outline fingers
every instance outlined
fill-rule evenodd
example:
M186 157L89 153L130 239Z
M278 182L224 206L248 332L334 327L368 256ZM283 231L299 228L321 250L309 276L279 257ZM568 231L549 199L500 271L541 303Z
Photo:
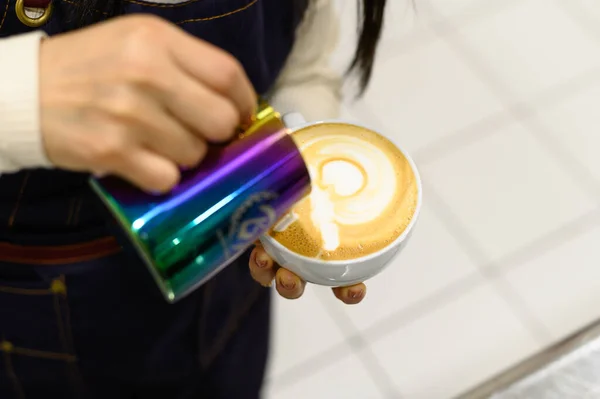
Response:
M360 283L349 287L337 287L332 289L335 296L340 300L346 304L351 305L360 303L364 298L366 294L366 287L364 283Z
M287 299L297 299L301 297L304 292L306 283L293 273L288 270L284 268L279 268L276 273L276 289L281 296Z
M174 118L165 110L157 106L146 108L147 113L144 118L140 118L138 134L141 144L157 154L163 155L168 159L183 167L193 167L199 164L206 154L208 150L208 145L204 140L193 133L185 126Z
M194 133L210 142L223 142L231 139L242 120L241 114L231 100L211 90L205 86L187 77L180 74L177 85L178 89L171 93L165 105L174 116L191 128Z
M261 246L256 246L250 256L249 266L252 277L261 285L267 287L271 286L276 274L276 269L273 261L264 250Z
M180 177L180 172L178 166L165 158L148 151L138 150L127 157L121 158L121 161L116 161L112 163L114 170L107 170L107 172L116 174L148 192L166 192L173 188L178 182Z
M207 86L231 101L242 119L245 119L253 115L257 101L257 96L242 66L234 57L220 49L206 42L201 41L188 34L184 34L177 37L169 48L174 61L195 80Z
M199 163L207 151L206 141L223 142L234 136L236 127L254 113L257 100L255 92L240 63L224 51L191 35L159 18L141 15L120 18L72 34L68 34L46 41L41 51L40 74L41 129L45 151L55 166L98 174L113 174L123 177L146 191L167 191L179 181L179 167L192 167Z
M123 125L132 127L131 134L135 135L138 142L152 151L165 157L183 167L194 167L206 156L207 148L205 141L198 137L150 97L141 92L126 86L117 86L108 88L97 89L95 93L97 104L116 121Z
M251 275L257 282L266 287L271 286L275 279L277 292L283 297L287 299L296 299L301 297L305 291L306 282L290 271L277 265L266 252L259 243L251 253L249 264ZM335 296L345 304L352 305L360 303L366 295L366 287L364 283L360 283L349 287L337 287L332 289Z
M257 282L266 287L271 286L274 279L276 282L276 289L281 296L287 299L297 299L303 295L306 283L293 273L276 265L270 257L259 244L251 254L249 263L251 275Z
M161 113L153 121L153 126L148 128L145 132L140 132L142 136L141 141L146 147L156 153L164 156L178 165L182 167L190 168L198 165L206 155L208 151L208 145L204 140L190 133L182 126L174 120ZM148 134L151 130L154 134ZM168 132L171 134L164 134Z

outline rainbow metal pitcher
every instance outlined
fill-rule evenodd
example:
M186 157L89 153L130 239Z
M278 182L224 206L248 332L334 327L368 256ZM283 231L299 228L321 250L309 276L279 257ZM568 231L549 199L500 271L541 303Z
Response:
M109 177L90 180L93 187L120 223L135 248L149 268L165 297L170 302L177 301L201 285L233 261L245 251L298 201L310 192L310 177L303 159L280 115L266 104L262 104L252 125L241 134L239 138L227 145L212 147L199 167L183 173L181 182L167 195L148 194L117 178Z

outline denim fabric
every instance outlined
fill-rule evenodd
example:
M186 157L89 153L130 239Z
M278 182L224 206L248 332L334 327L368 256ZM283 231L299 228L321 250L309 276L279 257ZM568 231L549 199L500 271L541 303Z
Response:
M246 255L211 281L208 285L173 305L166 303L140 261L124 252L104 259L69 265L41 266L0 264L0 399L41 398L206 398L249 399L258 398L266 361L269 329L269 291L256 284L249 276Z

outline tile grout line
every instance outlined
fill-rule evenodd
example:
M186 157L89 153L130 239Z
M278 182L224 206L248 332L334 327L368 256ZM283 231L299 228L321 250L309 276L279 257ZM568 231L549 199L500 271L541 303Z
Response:
M523 125L526 129L539 144L548 151L563 168L568 173L576 180L579 186L596 202L600 192L600 185L587 168L576 160L570 153L564 151L554 143L553 136L542 129L541 125L532 126L533 122L522 117L520 113L515 113L509 108L516 120ZM502 87L493 74L471 50L467 44L461 42L457 35L445 35L445 33L456 32L449 23L437 25L434 30L436 34L450 46L462 58L475 74L507 107L511 102L510 91ZM543 343L553 337L545 325L536 317L534 313L525 303L522 297L513 288L506 290L511 285L505 281L496 282L493 286L512 310L514 315L520 319L527 327L535 338ZM475 240L464 231L463 237L467 238L464 244L470 247L469 251L474 255L479 255L472 250L480 250ZM455 227L461 227L461 223L454 217L452 223ZM493 276L488 272L484 272L490 281L494 281ZM440 197L437 205L443 204ZM545 136L540 138L540 133ZM451 212L448 207L447 212Z
M589 198L594 204L599 204L600 192L600 180L594 176L593 172L573 155L570 150L564 148L555 135L544 123L534 119L525 120L521 119L520 122L533 137L542 148L544 148L573 179L579 187Z
M522 321L526 320L529 322L522 324L529 329L532 336L540 346L544 347L554 340L554 336L548 326L538 318L530 308L525 300L510 282L502 275L498 275L494 277L488 274L489 278L492 283L495 290L512 311L516 318Z
M557 5L575 24L579 26L584 33L589 36L592 40L600 42L600 30L598 27L598 23L600 22L600 18L590 18L588 13L573 1L567 3L567 2L554 0L553 3ZM600 16L600 11L598 15Z
M580 93L591 85L600 82L600 66L584 72L566 81L560 83L546 90L534 99L514 103L506 109L486 116L468 125L458 129L435 141L412 152L414 160L419 166L431 164L473 143L495 134L502 128L514 123L520 123L513 116L518 113L523 118L533 118L538 114L551 107ZM374 125L373 128L384 132L388 129L383 126L368 104L360 104L359 108L352 108L354 102L343 104L353 116L363 123L366 119L377 121L368 123ZM535 108L528 107L531 102L538 104Z
M362 348L367 347L371 349L373 343L406 326L439 308L440 303L449 303L459 299L468 292L478 287L486 280L482 280L479 271L451 283L426 297L398 311L362 330L358 329L349 317L344 320L337 318L338 312L330 308L328 302L320 300L338 327L346 334L345 326L352 325L357 333L346 337L343 341L305 361L294 366L283 373L274 377L276 390L298 383L315 374L332 363L341 360ZM600 209L572 221L530 244L502 258L496 263L487 263L484 267L489 269L493 279L519 267L534 257L551 250L556 245L574 239L582 234L600 226ZM353 352L347 351L349 345Z
M284 381L289 374L299 377L297 378L293 378L287 377L288 382L283 384L277 383L276 386L280 387L288 386L297 383L315 373L330 364L344 358L350 354L347 354L337 357L332 361L329 360L332 354L340 351L344 345L342 343L333 346L330 350L325 351L304 362L297 365L288 370L279 376L275 376L276 381L283 377ZM382 321L377 323L361 332L350 319L350 322L356 332L356 334L345 339L344 343L350 345L355 351L360 350L362 351L367 350L369 351L369 357L375 361L377 366L381 367L381 370L386 371L379 363L377 359L371 350L371 345L365 338L369 331L374 330L374 327L381 326L382 328L384 323L390 319L401 318L401 313L409 313L407 308L402 309L402 310ZM526 101L512 106L508 106L508 112L501 112L489 117L495 122L499 122L502 126L513 121L511 118L517 110L514 109L524 106L527 107L524 112L519 117L518 122L521 118L533 116L540 111L536 108L534 109L528 108ZM388 328L388 332L381 333L381 329L378 334L374 334L374 342L386 336L394 331L398 328L409 324L419 317L411 318L409 316L409 319L392 329ZM468 276L449 285L444 288L447 288L453 285L461 286L468 282L472 290L482 281L473 282L475 276ZM444 20L439 20L434 23L428 24L432 30L437 34L431 36L434 38L440 35L439 28L435 28L438 23L442 27L447 26ZM503 268L500 268L498 264L490 264L490 269L495 269L494 272L501 273L507 271ZM424 310L427 308L425 313L429 313L437 307L432 304L428 304L422 303ZM298 373L299 370L307 368L302 366L309 365L310 362L313 370L313 372L305 373ZM426 301L445 289L441 289L427 298L419 302L430 302ZM369 373L379 389L382 389L382 385L373 378L373 374ZM459 290L462 292L451 298L457 299L463 295L465 291ZM369 366L365 360L361 358L361 361L369 371ZM425 151L425 156L420 155L426 160L432 157L427 155L428 151ZM342 328L334 316L333 318L340 330ZM389 389L381 392L386 395L390 395ZM318 367L314 368L314 361L321 363ZM421 42L427 43L431 40L425 38L425 40L421 40ZM386 379L390 380L389 374L385 372ZM363 344L357 344L357 340L362 340ZM589 223L585 223L585 227L590 227ZM420 311L415 313L422 315L424 313ZM437 151L442 153L445 151L440 151L438 147ZM332 315L327 305L328 312ZM491 128L495 130L500 127ZM492 278L497 279L498 275ZM408 48L412 50L412 46ZM516 267L513 263L513 268ZM510 286L509 284L510 289L514 289ZM476 123L485 122L480 121ZM576 93L579 91L573 91ZM304 374L303 376L298 374ZM398 396L394 396L395 399ZM433 302L438 302L434 300Z
M406 326L438 308L439 303L447 303L458 299L467 292L476 288L482 281L478 271L473 275L468 275L450 284L445 287L377 322L361 331L357 328L348 316L343 320L337 317L339 313L332 309L328 303L318 298L338 327L346 334L346 329L350 324L357 333L346 337L343 341L329 349L287 370L279 375L275 375L273 379L277 381L276 387L281 388L297 383L309 377L335 361L340 360L351 354L345 350L372 346L369 341L375 342L387 336L400 328ZM534 254L538 255L552 249L558 241L563 242L571 240L600 225L600 210L596 210L573 221L529 245L510 254L502 259L496 264L486 264L494 278L516 268L529 260ZM312 371L306 373L307 368Z
M515 111L510 105L514 97L509 89L505 88L496 78L494 74L485 66L483 62L470 47L459 39L458 35L454 34L457 30L451 24L447 23L436 26L435 32L441 40L445 41L463 60L471 70L491 91L503 104L505 108L525 129L536 141L543 148L562 166L564 171L570 175L595 203L600 196L600 181L594 177L589 169L567 150L562 149L560 144L556 142L555 136L544 125L537 123L531 118L524 117L523 113L530 114L533 107L529 105L523 105L520 113Z
M393 379L388 370L382 365L377 357L372 350L371 345L365 342L364 346L356 353L360 361L363 365L373 381L378 388L383 398L393 394L395 398L400 399L404 398L403 394L397 390L393 383Z
M561 102L579 93L595 83L600 82L600 66L596 66L546 89L530 98L510 104L506 103L503 110L487 116L455 131L415 151L414 158L421 164L428 164L463 146L494 133L499 129L511 123L520 122L524 119L530 119L540 112ZM427 26L433 33L430 40L443 39L437 25L446 34L455 35L458 29L448 24L446 18L439 17L434 21L429 22ZM360 117L368 117L375 120L379 120L367 104L360 104L360 112L355 109L350 110L352 114L356 114ZM465 21L471 21L472 17L468 11L479 8L472 6L458 18L460 23L461 18L468 15ZM495 13L518 3L514 2L497 7ZM487 18L494 15L494 11L478 16L480 18ZM392 57L405 53L405 51L396 52ZM429 14L433 13L431 4L429 4ZM344 105L352 106L353 102ZM422 5L430 2L426 0ZM378 62L384 62L386 58Z
M469 292L485 284L486 280L482 279L479 272L474 272L456 280L426 297L419 300L393 313L384 319L374 323L362 331L363 336L367 337L370 342L374 343L388 336L396 331L409 325L432 313L434 311L444 307L449 304L460 299Z
M282 373L273 375L267 382L271 382L275 392L282 389L296 384L316 374L333 363L340 361L353 354L345 341L341 341L327 349L287 369Z
M553 249L573 240L580 236L600 227L600 207L567 223L544 235L531 243L524 246L492 263L485 265L488 270L495 275L505 275L542 254L548 253Z
M418 48L427 45L436 39L436 35L427 35L427 31L433 31L433 27L438 24L446 22L447 18L437 15L435 19L430 19L435 16L431 13L422 17L423 25L412 31L406 32L399 38L388 38L383 42L385 47L390 49L395 48L401 48L402 50L398 52L382 54L378 58L378 62L385 62L397 56L413 51ZM456 22L462 24L468 24L479 18L491 16L516 3L516 0L511 0L512 4L510 1L497 2L493 4L493 10L489 10L488 4L486 11L482 14L474 13L482 7L479 4L468 6L459 13L451 17ZM419 6L424 3L420 0L413 11L412 17L417 21L420 17ZM424 8L433 9L430 4ZM428 3L430 1L424 0Z
M338 322L342 324L349 321L354 327L355 334L347 336L343 340L329 349L293 366L282 373L273 376L274 385L277 390L296 384L317 373L326 367L354 353L357 347L365 344L371 349L372 344L394 332L399 328L405 326L438 308L440 303L446 304L459 299L467 292L474 289L483 283L479 272L475 272L455 281L438 290L430 295L410 305L375 323L363 330L359 330L349 318L341 319L331 316L339 327ZM330 310L330 305L319 298L320 302L324 304L329 314L339 314ZM350 344L351 351L347 350Z
M398 329L408 325L434 310L439 308L439 303L447 303L457 300L467 292L477 288L483 281L478 270L475 274L468 275L440 289L428 296L408 306L377 322L356 334L348 337L341 343L324 352L293 367L275 378L285 377L293 384L313 374L314 373L298 373L299 370L305 370L310 363L315 373L332 363L345 357L338 357L333 360L329 360L333 354L346 353L345 349L349 343L355 350L357 345L362 347L367 346L371 347L372 343L384 338ZM551 250L557 244L572 240L585 233L600 226L600 208L562 226L533 243L502 258L496 263L487 263L485 268L489 268L493 278L516 269L534 257ZM331 316L338 326L345 323L353 323L349 317L345 322L335 316ZM339 314L330 308L330 305L319 298L329 314ZM289 373L300 378L288 378ZM319 364L315 369L314 365L315 362ZM355 332L360 330L355 327Z
M345 313L333 308L328 301L324 300L319 294L318 299L323 305L326 311L344 337L344 341L352 350L364 367L373 382L384 397L393 391L395 395L397 395L399 399L403 396L395 389L392 378L376 357L372 350L372 346L350 317ZM348 334L349 330L352 333Z
M487 116L471 124L461 128L423 147L415 152L415 158L418 164L429 165L473 143L497 133L500 129L514 123L520 123L515 119L514 114L519 114L521 118L533 118L542 111L576 95L587 88L592 84L600 82L600 66L589 70L567 81L552 87L545 91L535 99L515 103L509 106L504 110ZM538 103L534 108L529 106L530 102Z
M387 336L400 328L404 327L439 308L440 303L449 303L459 299L465 294L481 285L485 281L478 271L470 275L467 275L449 284L426 297L398 311L362 330L358 329L350 318L344 314L343 319L337 317L340 313L332 309L328 301L323 301L318 294L318 299L325 307L330 316L346 336L346 327L351 326L355 334L348 336L341 342L274 377L276 389L280 389L297 383L315 374L332 363L343 359L356 351L367 347L371 348L373 343ZM576 238L580 235L600 226L600 208L562 226L532 243L502 258L496 263L487 263L484 267L489 269L494 279L498 276L515 269L534 257L546 252L555 247L557 243L562 243Z
M518 319L526 326L532 337L539 343L544 344L553 337L545 325L524 304L522 298L513 290L507 290L507 281L501 279L482 266L492 264L488 257L478 243L468 232L457 216L443 200L430 186L427 190L430 201L433 205L432 210L453 234L456 240L468 256L478 268L479 273L491 284L491 286L504 301Z
M385 376L383 381L378 381L378 377L370 372L370 369L361 355L357 353L361 361L365 366L369 373L373 381L378 387L383 395L386 396L390 395L391 378L385 369L381 365L371 350L371 346L350 318L345 314L341 314L332 310L329 305L325 304L327 311L344 336L347 332L344 328L343 324L348 324L355 333L347 337L343 340L352 347L354 352L368 351L370 360L366 360L374 365L382 371L381 375ZM293 370L304 369L303 365L321 358L324 360L326 358L320 354L315 357L293 367L282 374L274 376L274 380L278 381L282 379L289 381L283 383L277 382L276 387L282 387L292 385L311 375L313 373L306 373L302 376L297 378L286 378L287 374L300 375ZM408 47L396 55L411 51L420 46L427 45L430 41L435 40L435 35L417 35L416 40L416 44L412 40L409 44L405 38L399 41ZM465 10L459 18L462 17L467 21L471 20L469 10ZM320 367L312 369L316 372L326 366L331 362L326 362L322 361ZM344 322L338 317L340 316L348 319ZM366 114L371 115L370 109L366 109ZM398 393L394 391L395 397L401 398ZM381 60L380 62L385 61L389 56ZM415 39L415 35L409 35L413 39ZM334 361L339 360L337 357ZM431 25L430 21L427 25ZM434 24L440 21L435 21ZM398 41L393 41L394 44Z

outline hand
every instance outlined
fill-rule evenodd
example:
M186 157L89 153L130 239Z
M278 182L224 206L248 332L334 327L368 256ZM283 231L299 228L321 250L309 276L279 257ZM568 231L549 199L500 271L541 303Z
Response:
M196 166L206 154L207 142L221 142L231 138L237 125L251 119L257 100L253 88L239 62L224 51L191 36L173 25L151 16L127 16L78 31L46 39L41 44L40 73L41 130L47 157L58 167L97 174L115 174L148 191L168 191L179 181L181 168Z
M249 266L251 274L256 281L264 286L270 286L275 279L277 292L283 297L289 299L296 299L301 297L304 292L306 282L290 271L275 264L273 260L265 251L261 245L257 243L250 256ZM361 283L356 285L348 287L338 287L332 289L335 296L343 302L350 305L360 303L366 294L366 288L365 284Z

